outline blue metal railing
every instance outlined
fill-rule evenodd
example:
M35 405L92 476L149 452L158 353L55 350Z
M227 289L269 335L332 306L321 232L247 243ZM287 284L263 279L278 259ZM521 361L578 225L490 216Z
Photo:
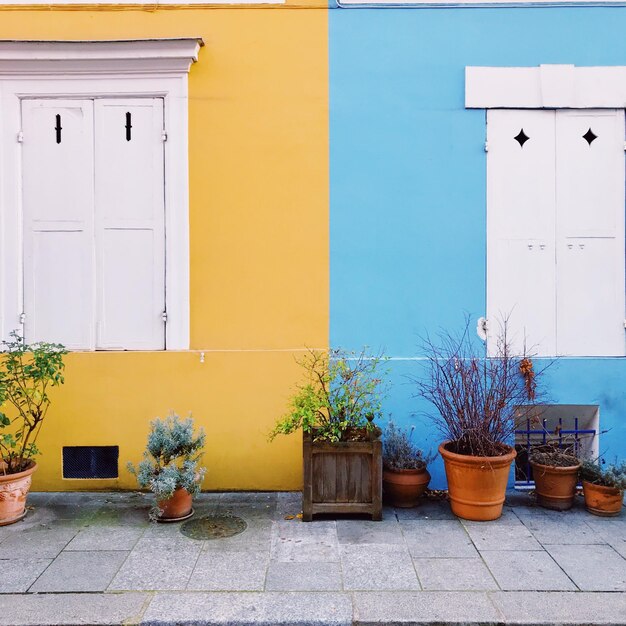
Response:
M515 445L518 455L515 464L515 485L519 487L534 487L534 480L532 480L532 470L530 464L530 453L533 443L531 435L541 435L541 445L551 442L558 442L558 447L563 447L564 437L568 438L568 445L572 445L570 435L573 435L574 452L577 457L581 446L581 436L596 436L597 430L588 428L579 429L579 417L574 417L574 429L563 429L563 418L558 418L558 426L553 434L547 429L547 418L542 418L542 428L531 428L531 418L526 418L526 429L515 429ZM517 438L518 435L525 436L525 443L521 443ZM525 460L520 460L520 451L525 452Z

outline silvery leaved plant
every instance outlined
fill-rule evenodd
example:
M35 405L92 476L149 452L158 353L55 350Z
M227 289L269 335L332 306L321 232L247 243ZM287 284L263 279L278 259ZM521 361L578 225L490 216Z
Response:
M619 464L612 464L606 465L601 461L594 462L592 461L584 461L580 471L581 478L586 481L597 485L615 488L621 491L626 490L626 461L623 461Z
M384 468L390 470L418 470L425 469L428 464L434 459L434 455L430 453L426 454L412 441L412 437L415 427L413 426L409 429L405 429L397 426L390 421L383 432L383 444L382 451Z
M137 476L138 485L144 489L150 489L155 495L157 504L171 498L177 489L183 488L195 496L199 491L206 469L199 467L205 441L205 432L201 429L194 435L194 426L192 417L182 419L173 413L164 419L157 418L151 422L147 445L143 460L135 467L132 463L128 463L128 470Z

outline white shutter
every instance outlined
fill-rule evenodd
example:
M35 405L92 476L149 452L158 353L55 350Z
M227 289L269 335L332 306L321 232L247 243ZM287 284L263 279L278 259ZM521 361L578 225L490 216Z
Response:
M625 355L624 321L625 308L624 245L624 167L624 111L558 111L556 115L557 245L558 284L557 289L557 346L559 355L620 356Z
M62 343L71 349L88 349L93 347L93 125L93 106L91 101L67 100L23 100L22 105L23 145L23 206L25 339L30 342L43 340Z
M489 110L487 120L487 290L488 347L491 354L495 351L494 340L504 319L508 318L509 338L518 354L524 347L539 354L554 354L556 330L555 295L556 276L555 269L555 212L554 147L555 115L553 111L517 110Z
M165 307L165 263L164 190L163 99L142 99L122 100L104 99L95 102L96 188L96 233L98 294L97 299L98 322L97 347L101 349L165 349L165 326L163 318Z

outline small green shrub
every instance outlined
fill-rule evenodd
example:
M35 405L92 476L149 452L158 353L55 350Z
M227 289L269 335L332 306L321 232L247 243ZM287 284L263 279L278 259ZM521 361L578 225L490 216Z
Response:
M610 464L603 467L602 462L585 461L582 465L580 472L581 479L591 483L607 487L612 487L622 491L626 489L626 461L622 461L621 464Z
M412 440L412 436L415 428L413 425L410 430L404 429L396 426L393 422L389 422L383 433L383 445L382 450L383 460L383 464L386 469L392 470L425 469L428 464L436 457L433 453L425 454Z
M314 435L314 439L333 442L359 440L380 434L380 430L373 421L382 414L382 400L385 390L381 365L386 360L382 355L370 356L363 351L356 353L332 349L328 352L311 350L299 362L305 373L305 381L292 397L288 413L278 421L270 435L270 441L280 434L288 435L300 429Z
M12 331L10 341L3 341L0 348L0 410L7 406L9 414L0 411L0 472L7 474L17 473L26 469L32 460L39 452L36 442L51 402L49 395L50 388L64 384L64 368L63 357L67 352L63 345L41 342L27 344L17 331Z
M181 419L173 413L164 419L157 418L151 422L146 449L143 460L135 467L132 463L128 463L128 470L137 476L138 485L144 489L150 489L155 495L157 503L170 499L177 489L184 488L192 495L196 495L199 491L206 469L198 467L205 441L205 435L203 429L195 436L192 417Z

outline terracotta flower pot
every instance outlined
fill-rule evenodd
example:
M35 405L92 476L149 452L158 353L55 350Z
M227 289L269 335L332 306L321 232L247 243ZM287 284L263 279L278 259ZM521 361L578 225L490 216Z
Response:
M26 516L26 500L32 481L31 477L37 468L36 462L31 461L27 469L19 473L7 474L0 473L0 526L11 524L20 520Z
M624 491L618 489L614 487L610 487L594 484L586 481L582 481L586 509L591 513L600 516L611 517L620 515L623 503Z
M426 489L430 481L431 477L426 468L421 469L410 469L398 470L384 469L383 474L383 491L389 502L393 506L404 508L414 507Z
M161 511L158 521L171 522L186 519L193 515L192 502L192 497L187 490L183 488L176 489L170 499L157 502L158 506Z
M535 488L538 504L545 508L562 511L570 509L573 505L575 497L580 463L574 466L564 467L556 467L539 464L532 461L530 462L533 472L533 476L535 483Z
M448 485L448 491L452 511L456 516L473 521L488 521L497 519L501 516L511 464L516 456L514 448L507 446L508 452L502 456L490 457L478 457L458 454L450 451L445 447L452 442L446 441L439 446L439 452L443 458Z

